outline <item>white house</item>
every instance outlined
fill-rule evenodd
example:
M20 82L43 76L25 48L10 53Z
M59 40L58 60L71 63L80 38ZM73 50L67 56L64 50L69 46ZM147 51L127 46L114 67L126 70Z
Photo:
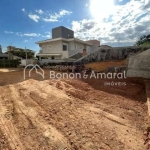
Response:
M62 26L60 27L59 27L52 29L52 39L45 40L37 42L35 43L39 45L40 49L39 53L36 55L41 59L42 57L46 57L51 60L72 60L70 59L74 57L73 56L79 53L81 54L81 58L84 55L89 54L94 50L100 46L100 42L98 40L97 43L95 43L96 40L89 41L85 41L75 38L74 37L74 31L73 31ZM95 41L93 42L91 41Z

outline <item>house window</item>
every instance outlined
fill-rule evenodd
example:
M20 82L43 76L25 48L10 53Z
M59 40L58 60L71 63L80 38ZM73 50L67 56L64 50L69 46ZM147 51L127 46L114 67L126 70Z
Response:
M63 51L67 51L67 45L63 45Z
M53 60L56 58L53 56L50 58Z
M49 45L49 49L51 49L51 45Z
M42 50L44 50L44 46L42 46Z
M63 51L67 51L68 49L68 44L64 43L63 44Z
M82 49L83 49L82 45L81 48Z
M68 34L68 38L70 38L70 34Z

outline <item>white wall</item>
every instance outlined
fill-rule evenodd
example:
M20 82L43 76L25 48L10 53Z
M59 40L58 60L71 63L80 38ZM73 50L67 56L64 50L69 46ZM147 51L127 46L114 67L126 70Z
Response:
M76 47L77 45L76 50L81 53L82 53L84 48L86 48L85 44L80 43L76 42L75 43Z
M87 54L90 54L91 52L91 46L88 46L87 44L86 49Z
M72 41L68 43L70 44L68 46L69 50L69 56L71 56L77 53L83 53L83 52L84 47L87 51L87 46L88 48L87 54L89 54L91 50L91 46L88 46L88 45L77 42Z
M21 59L21 65L25 66L31 64L35 64L33 63L37 62L37 60L29 59L25 60L27 59Z
M93 46L89 46L85 44L83 44L79 42L71 41L72 42L58 41L52 41L54 42L49 42L40 44L41 50L40 54L41 53L60 53L62 54L60 58L60 59L64 59L69 57L75 54L81 52L79 53L83 53L83 51L84 47L87 51L87 54L91 53L92 47ZM63 43L68 44L68 49L67 51L63 51Z
M39 53L53 53L58 54L58 53L62 54L59 58L60 59L68 58L68 50L66 51L61 50L63 49L63 42L61 41L52 41L54 42L49 42L40 44L41 52ZM54 56L55 57L56 57L57 60L58 58L59 57Z
M62 51L61 52L62 48L62 42L60 41L57 41L53 42L49 42L40 44L40 45L42 52L40 53L61 53Z
M74 46L74 41L72 41L68 43L68 47L69 51L74 51L75 47Z

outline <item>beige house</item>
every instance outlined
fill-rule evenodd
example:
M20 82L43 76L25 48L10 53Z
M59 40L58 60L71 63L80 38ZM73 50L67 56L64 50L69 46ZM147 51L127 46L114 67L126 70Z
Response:
M45 40L37 42L35 43L39 45L40 49L39 53L36 55L40 58L45 57L51 60L64 60L69 59L73 58L71 57L79 53L83 55L89 54L94 50L100 46L96 43L95 46L92 42L90 43L89 41L85 41L75 38L74 37L74 33L73 31L61 26L61 27L56 28L53 30L52 31L52 39Z

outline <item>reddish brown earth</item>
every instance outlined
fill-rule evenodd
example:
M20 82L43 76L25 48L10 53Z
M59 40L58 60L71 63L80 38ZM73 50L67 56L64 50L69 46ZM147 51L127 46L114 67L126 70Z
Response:
M106 70L108 67L113 66L127 66L128 62L127 64L128 60L126 59L124 60L115 60L109 61L99 62L95 62L89 63L85 65L87 68L92 68L93 70L102 71Z
M23 71L5 72L0 72L0 150L15 150L13 149L22 150L142 150L146 149L146 145L144 145L143 132L148 128L148 112L146 102L146 93L144 81L141 79L128 79L120 80L116 79L112 82L125 82L127 86L104 86L104 82L111 82L110 80L90 79L49 79L49 71L45 69L45 80L42 80L41 76L37 75L34 72L31 77L33 77L23 81Z

